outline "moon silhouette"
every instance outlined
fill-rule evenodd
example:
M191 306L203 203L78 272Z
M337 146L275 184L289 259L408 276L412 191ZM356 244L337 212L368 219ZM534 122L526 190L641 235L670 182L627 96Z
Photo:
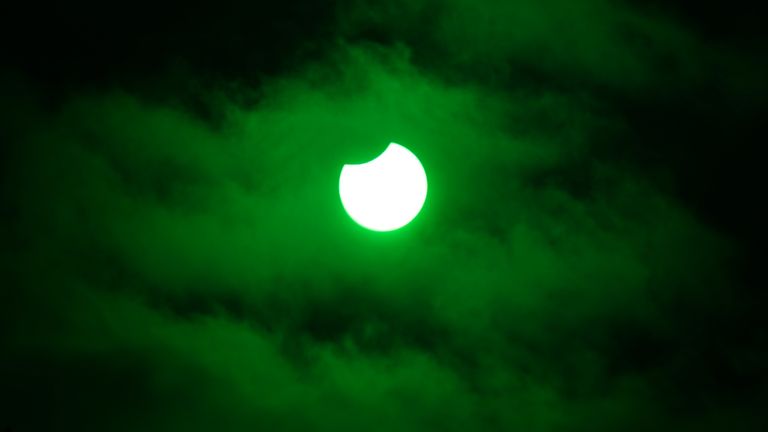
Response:
M342 204L349 216L360 225L370 230L383 232L396 230L411 222L418 214L422 208L427 194L427 179L425 171L420 161L411 151L396 143L390 143L384 152L368 163L343 165L339 182L339 191Z

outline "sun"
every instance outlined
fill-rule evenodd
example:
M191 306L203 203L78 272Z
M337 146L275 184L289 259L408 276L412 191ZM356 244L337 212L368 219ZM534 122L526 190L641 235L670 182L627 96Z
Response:
M343 207L352 219L360 225L370 230L383 232L396 230L406 225L416 217L424 205L427 194L427 179L425 171L419 159L408 149L396 143L390 143L386 150L376 158L364 164L347 164L342 168L339 183L339 193Z

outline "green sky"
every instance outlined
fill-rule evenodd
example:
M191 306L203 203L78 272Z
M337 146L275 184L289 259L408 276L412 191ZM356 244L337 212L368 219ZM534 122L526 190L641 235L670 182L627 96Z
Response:
M758 113L766 101L766 62L740 36L748 35L744 16L714 32L706 19L670 5L612 1L341 1L321 5L265 6L227 2L209 8L145 12L142 5L94 23L81 17L84 28L27 40L0 75L2 163L2 296L0 300L0 429L104 431L218 430L319 431L752 431L767 426L758 401L765 397L763 293L754 288L750 204L758 197L751 151L760 139ZM364 162L380 154L390 141L405 145L421 159L431 184L425 207L412 224L391 233L369 232L349 220L338 199L338 177L343 164ZM137 16L144 27L125 32Z

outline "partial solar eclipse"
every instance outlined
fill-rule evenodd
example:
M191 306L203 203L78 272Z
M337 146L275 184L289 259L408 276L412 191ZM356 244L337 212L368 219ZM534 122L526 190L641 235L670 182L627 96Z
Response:
M342 205L351 218L360 225L370 230L383 232L396 230L411 222L418 214L422 208L427 194L427 178L424 168L416 156L406 148L396 143L390 143L386 150L373 160L362 164L347 164L342 168L339 183L339 191Z

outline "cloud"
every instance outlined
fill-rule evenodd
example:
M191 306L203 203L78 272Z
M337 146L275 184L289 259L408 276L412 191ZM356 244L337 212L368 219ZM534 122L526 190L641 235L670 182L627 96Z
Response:
M738 243L716 231L643 169L603 148L621 148L633 127L619 114L608 113L603 92L580 93L527 80L514 87L475 79L510 60L568 80L578 75L594 83L635 88L658 78L653 60L689 42L683 31L612 2L545 8L529 2L487 10L456 1L439 7L424 2L402 5L398 20L363 2L339 17L345 41L333 43L324 57L262 80L252 104L229 100L226 91L203 90L207 117L180 100L162 101L129 89L81 90L48 111L29 89L5 103L24 110L7 130L13 141L3 179L7 203L4 260L12 287L2 307L6 353L0 374L9 383L2 422L20 430L43 428L98 430L232 429L315 430L595 430L712 427L740 419L746 429L759 421L738 407L755 390L748 385L722 396L713 383L721 376L753 376L752 346L728 341L730 327L716 328L738 308L731 262L739 254ZM345 216L337 197L339 167L375 157L391 140L408 146L423 161L431 184L427 205L411 226L387 235L363 231ZM423 48L432 43L447 49L433 54L441 67L483 64L457 81L424 63ZM395 41L362 42L354 32L392 23ZM434 12L421 46L410 38L427 12ZM699 405L722 408L701 416Z
M692 79L701 59L689 54L699 49L696 38L658 10L630 5L625 2L594 0L577 3L557 0L548 2L524 1L502 3L453 0L446 2L425 1L376 3L363 0L347 2L340 8L341 28L350 35L369 34L379 35L386 40L404 41L416 51L416 59L428 65L440 64L447 73L458 71L496 83L525 80L527 87L541 79L551 89L554 82L567 88L595 85L615 89L634 90L669 79Z

